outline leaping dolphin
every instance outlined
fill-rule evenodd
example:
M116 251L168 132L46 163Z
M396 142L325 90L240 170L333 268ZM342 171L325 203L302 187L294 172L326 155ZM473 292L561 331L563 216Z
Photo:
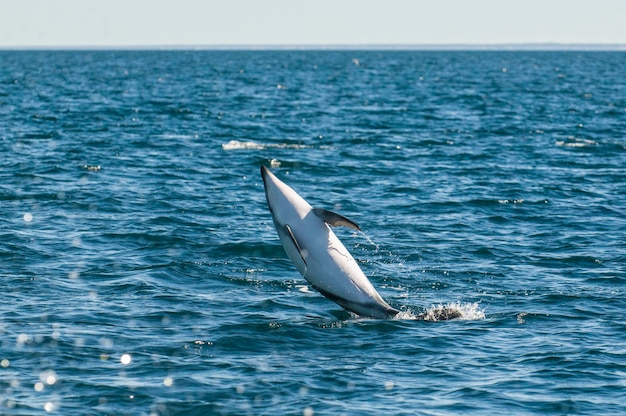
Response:
M335 226L346 226L360 231L356 223L338 214L322 209L315 209L290 187L280 180L263 165L261 169L267 202L279 237L288 256L305 279L321 294L348 310L362 316L383 319L392 318L400 312L385 302L362 271L352 256L330 228L329 224Z

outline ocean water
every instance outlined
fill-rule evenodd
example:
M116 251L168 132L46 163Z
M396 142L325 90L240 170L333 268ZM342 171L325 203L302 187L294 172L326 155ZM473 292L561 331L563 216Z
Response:
M0 51L0 415L293 415L626 414L626 54L622 52L406 52L360 51ZM284 254L267 208L258 167L267 166L313 205L336 211L360 224L364 233L342 228L335 231L386 301L404 312L397 320L364 319L348 313L311 289ZM435 323L405 319L439 305L454 305L463 311L463 319Z

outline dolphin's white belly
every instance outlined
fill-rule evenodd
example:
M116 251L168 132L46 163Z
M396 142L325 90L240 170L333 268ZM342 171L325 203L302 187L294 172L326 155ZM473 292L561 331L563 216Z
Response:
M309 250L311 260L304 276L311 284L320 289L344 298L353 299L365 296L370 296L375 290L358 265L356 261L326 224L321 224L327 229L326 234L329 238L320 238L317 245Z

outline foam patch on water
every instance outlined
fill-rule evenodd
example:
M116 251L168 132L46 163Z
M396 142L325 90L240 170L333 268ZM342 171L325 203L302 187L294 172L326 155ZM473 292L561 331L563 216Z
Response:
M253 141L248 141L244 142L242 141L232 140L227 143L221 145L224 150L262 150L266 148L266 146Z
M557 146L574 147L585 147L598 145L598 142L588 139L579 138L572 136L568 136L567 140L557 141L556 144Z
M270 148L293 149L304 149L311 148L312 146L296 144L278 143L264 144L253 141L244 141L232 140L227 143L222 144L222 148L227 151L232 150L262 150Z
M403 311L396 315L395 319L408 320L422 319L428 321L436 321L447 320L446 317L450 318L452 314L461 314L457 317L453 317L453 319L464 320L480 320L485 318L485 314L483 309L481 309L479 303L471 303L453 302L451 303L434 305L426 309L426 311L417 315L412 311Z

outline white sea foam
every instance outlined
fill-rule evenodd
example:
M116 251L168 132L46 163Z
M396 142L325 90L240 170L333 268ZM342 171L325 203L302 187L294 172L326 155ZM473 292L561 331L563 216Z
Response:
M284 143L270 143L266 144L260 143L253 141L244 141L232 140L227 143L222 144L222 148L227 151L236 150L262 150L270 148L293 149L302 149L313 148L309 145L294 144Z
M594 146L598 144L597 141L570 136L565 140L561 140L556 142L556 146L575 147L583 147Z
M232 140L225 144L222 144L222 148L225 150L262 150L266 148L266 145L262 144L252 141L245 141L245 142L234 140Z

